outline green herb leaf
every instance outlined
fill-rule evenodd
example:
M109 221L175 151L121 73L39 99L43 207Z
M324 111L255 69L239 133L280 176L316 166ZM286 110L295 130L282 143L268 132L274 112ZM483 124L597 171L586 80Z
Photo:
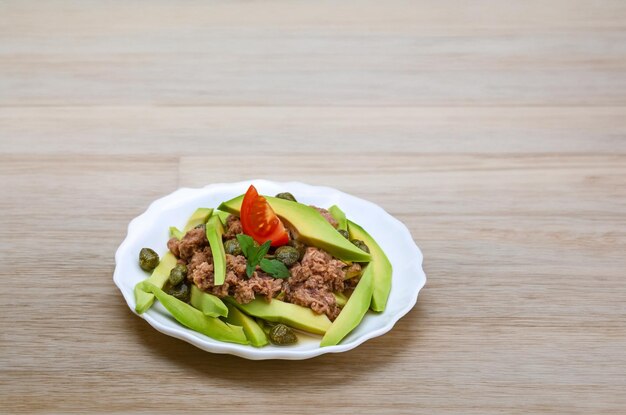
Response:
M246 274L248 278L250 278L255 270L256 266L256 265L251 264L249 260L246 265Z
M237 234L237 239L247 260L246 269L246 274L248 278L250 278L261 261L270 249L271 241L267 241L257 248L254 241L250 236L243 234Z
M256 252L254 256L254 261L255 265L260 263L260 262L264 257L266 255L270 248L271 241L268 240L259 247Z
M271 275L276 278L284 279L289 277L290 275L288 268L284 264L284 263L278 260L274 259L270 260L270 259L263 258L260 262L260 266L263 271Z
M256 249L254 245L254 240L250 236L243 234L237 234L236 237L239 243L243 253L246 258L249 258L253 255L250 255L250 249Z

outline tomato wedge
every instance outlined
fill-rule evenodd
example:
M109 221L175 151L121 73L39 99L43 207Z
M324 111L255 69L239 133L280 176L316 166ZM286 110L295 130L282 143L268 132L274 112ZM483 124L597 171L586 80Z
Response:
M260 244L261 244L271 239L271 246L281 246L286 244L289 240L288 232L265 198L259 195L255 187L251 184L245 195L241 205L240 216L243 232L251 237Z

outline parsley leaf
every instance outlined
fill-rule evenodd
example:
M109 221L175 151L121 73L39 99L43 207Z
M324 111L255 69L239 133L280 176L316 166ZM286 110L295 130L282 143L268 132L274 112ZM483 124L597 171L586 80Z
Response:
M284 264L284 263L278 260L274 259L271 260L264 258L260 262L260 266L263 271L271 275L276 278L284 279L289 277L290 275L288 268Z

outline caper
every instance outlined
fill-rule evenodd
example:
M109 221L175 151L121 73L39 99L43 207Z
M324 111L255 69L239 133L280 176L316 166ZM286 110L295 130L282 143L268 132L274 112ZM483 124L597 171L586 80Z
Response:
M175 286L170 287L167 291L167 294L171 295L176 298L180 300L185 302L189 302L190 298L190 289L188 285L184 283L181 284L177 286Z
M291 246L282 246L276 249L275 254L276 259L277 259L285 264L285 266L289 267L295 264L298 260L300 256L299 251L295 248Z
M269 333L269 337L271 342L277 345L284 345L296 343L297 339L296 335L292 329L287 326L283 324L278 324L270 329Z
M291 193L287 192L282 192L284 193L280 193L275 196L277 198L279 198L295 202L297 202L297 201L293 195Z
M344 238L349 239L349 234L347 230L346 230L340 229L342 230L338 230L338 231Z
M224 246L225 252L226 254L235 255L242 255L242 250L240 245L237 239L229 239L224 242Z
M159 255L153 250L149 248L141 248L139 255L139 264L142 269L149 272L153 270L158 266L159 262Z
M293 247L298 250L299 254L299 256L298 260L301 260L305 253L306 249L306 245L299 241L295 239L291 239L288 243L288 247L289 246Z
M187 275L187 267L183 264L177 264L170 272L169 278L169 282L172 286L176 286L183 282L185 279Z
M369 247L362 241L360 240L354 239L350 241L356 246L362 250L368 253L370 253Z

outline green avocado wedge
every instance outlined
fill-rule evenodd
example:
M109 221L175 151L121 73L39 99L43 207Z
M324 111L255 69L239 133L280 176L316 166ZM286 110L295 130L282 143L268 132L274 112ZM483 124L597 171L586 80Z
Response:
M373 268L371 263L366 266L364 273L351 296L347 301L339 315L332 324L322 339L320 346L322 347L336 345L360 323L370 306L371 298L373 290L372 280L373 274Z
M333 296L335 297L336 303L338 307L343 308L347 302L348 301L348 297L343 293L339 292L333 292Z
M205 224L213 212L213 208L198 208L191 216L188 220L182 232L184 237L185 233L199 225Z
M150 277L143 281L137 284L134 288L135 299L136 303L135 310L138 314L142 314L152 306L155 297L152 293L144 291L142 287L142 282L147 282L162 288L168 279L171 270L176 266L177 260L175 256L170 252L168 251L161 259L158 266L153 271Z
M338 230L346 230L347 232L347 221L345 213L336 205L332 205L328 210L331 215L338 223Z
M242 327L247 338L252 346L258 347L262 347L270 343L269 342L268 338L261 326L252 318L248 316L231 304L228 304L228 316L226 319L227 322L237 326L241 326Z
M246 304L239 304L231 297L226 297L224 300L229 304L234 306L251 316L258 317L268 321L280 323L315 334L324 334L332 324L326 315L314 313L310 308L308 308L274 299L269 302L262 298L257 298Z
M184 237L185 233L181 231L177 228L173 226L169 227L170 237L174 237L179 240L180 240Z
M136 302L135 311L141 314L150 308L154 301L155 296L152 293L142 290L142 283L146 280L159 288L163 287L168 279L170 271L176 264L176 257L169 251L162 256L158 266L153 271L149 278L138 283L134 288L135 302ZM170 235L178 239L182 239L187 230L192 229L199 224L203 224L207 221L213 210L212 208L198 208L189 218L184 228L183 232L174 227L170 227Z
M226 224L228 216L230 216L230 213L218 210L219 209L215 209L213 212L213 214L218 216L220 219L223 225L226 226Z
M224 317L228 316L229 311L228 309L221 299L216 296L201 290L194 284L191 284L190 303L193 307L203 312L203 314L209 317Z
M199 225L205 224L215 209L209 208L198 208L190 217L187 222L185 226L183 231L182 231L172 225L169 229L171 237L176 237L179 241L183 238L188 231L194 228Z
M180 324L193 330L203 334L216 340L241 344L250 344L242 327L226 323L218 318L205 316L202 312L196 309L190 305L166 293L154 285L144 281L141 287L147 292L152 293Z
M218 286L224 283L226 272L226 258L224 248L222 241L222 237L224 230L221 220L217 215L213 215L209 219L206 225L206 235L210 245L214 263L214 285Z
M393 271L391 263L382 249L370 235L360 226L348 220L348 228L351 239L355 239L362 240L369 247L372 259L366 268L371 268L373 283L373 291L371 305L371 309L377 312L381 312L385 309L391 288Z
M324 218L317 210L312 207L300 203L274 197L264 196L276 214L295 228L301 241L308 245L323 249L340 260L362 262L369 262L371 258L369 254L361 250L346 239L332 226ZM239 215L243 196L242 195L221 204L217 209Z

